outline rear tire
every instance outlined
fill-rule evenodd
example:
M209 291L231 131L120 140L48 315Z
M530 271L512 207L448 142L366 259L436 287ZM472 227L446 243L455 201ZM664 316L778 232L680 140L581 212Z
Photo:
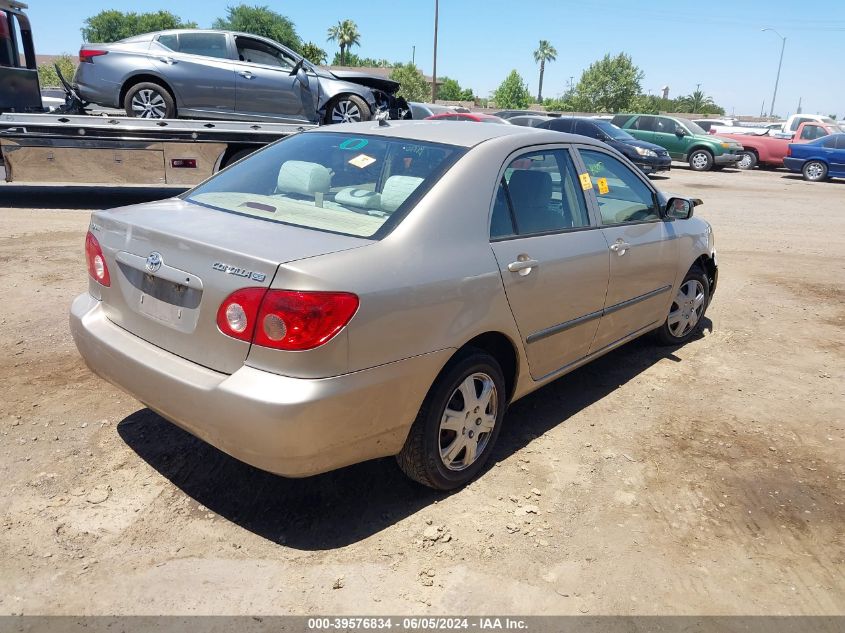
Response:
M131 87L127 92L122 103L128 117L154 119L168 119L175 118L177 112L174 99L166 88L159 84L151 82L142 82Z
M802 169L803 178L808 181L815 182L819 182L827 179L828 172L828 168L826 164L820 161L812 160L805 163Z
M326 109L326 114L324 120L325 124L330 124L350 122L369 121L372 117L372 113L367 103L361 98L355 95L342 95L332 100Z
M494 357L480 350L471 349L448 365L434 383L423 403L397 460L402 471L410 478L426 486L440 490L451 490L465 485L479 474L488 460L499 434L507 402L505 384L501 367Z
M714 162L713 154L711 154L707 149L695 149L689 156L688 161L692 170L697 171L709 171L713 168Z
M739 169L744 170L750 170L757 166L758 160L757 154L755 152L748 150L743 150L740 154L741 158L736 165Z
M656 332L656 336L660 344L674 346L684 344L700 332L703 324L703 318L710 301L710 284L707 276L702 269L695 265L690 269L682 282L676 295L672 302L666 319L663 324Z

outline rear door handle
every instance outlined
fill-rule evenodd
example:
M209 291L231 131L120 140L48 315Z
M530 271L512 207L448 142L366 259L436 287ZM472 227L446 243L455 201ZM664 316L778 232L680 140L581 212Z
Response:
M609 248L620 256L623 256L632 245L620 239L618 239L615 243L611 244Z
M249 71L241 71L240 70L239 75L247 79L252 79L256 76Z
M522 276L528 276L534 268L539 267L539 260L531 259L528 255L522 254L518 256L518 260L507 265L510 272L515 272Z

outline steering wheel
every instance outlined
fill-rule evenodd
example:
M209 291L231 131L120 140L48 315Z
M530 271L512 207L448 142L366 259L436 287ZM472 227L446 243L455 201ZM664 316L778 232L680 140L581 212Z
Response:
M290 76L293 76L297 74L302 67L304 63L304 58L301 58L294 66L289 73Z

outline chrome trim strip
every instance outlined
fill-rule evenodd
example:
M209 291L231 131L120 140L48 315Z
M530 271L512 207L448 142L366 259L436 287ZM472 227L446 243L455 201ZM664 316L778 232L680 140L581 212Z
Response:
M539 341L579 325L631 306L671 290L672 285L667 285L639 296L619 303L599 311L587 314L557 325L541 330L530 335L526 338L526 342L529 344Z

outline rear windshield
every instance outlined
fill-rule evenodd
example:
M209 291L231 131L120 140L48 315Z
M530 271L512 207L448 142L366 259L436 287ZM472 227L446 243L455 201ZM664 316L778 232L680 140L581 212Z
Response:
M302 227L360 237L379 238L391 230L418 201L430 187L466 150L455 146L383 137L325 132L296 134L276 143L228 168L183 196L186 200L219 210Z
M606 120L595 120L591 122L602 130L606 134L610 137L617 140L634 140L633 136Z

